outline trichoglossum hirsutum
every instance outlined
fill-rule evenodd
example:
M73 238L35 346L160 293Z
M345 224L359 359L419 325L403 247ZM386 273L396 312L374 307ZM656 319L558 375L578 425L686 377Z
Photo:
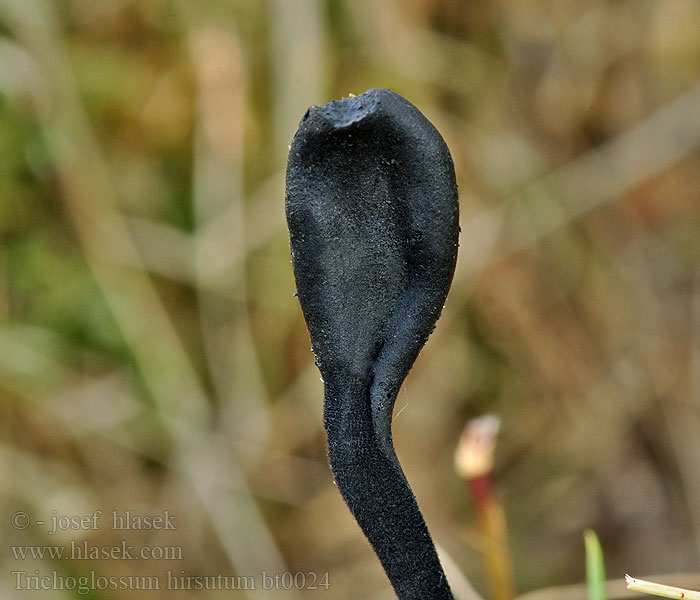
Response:
M286 179L286 211L297 291L325 388L324 415L330 463L339 490L379 558L399 598L406 599L452 598L451 592L421 512L394 452L391 429L392 411L400 387L441 313L455 268L458 242L458 196L453 163L447 146L435 127L406 99L387 89L372 89L360 95L310 108L302 119L290 147Z

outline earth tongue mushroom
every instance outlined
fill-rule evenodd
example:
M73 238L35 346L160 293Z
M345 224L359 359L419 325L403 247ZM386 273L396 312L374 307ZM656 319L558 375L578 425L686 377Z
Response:
M440 315L454 273L458 242L458 196L453 164L448 148L435 127L406 99L387 89L372 89L360 95L308 109L290 146L286 180L286 212L298 295L324 385L324 423L327 433L330 464L342 497L375 550L400 600L453 598L420 509L395 454L391 432L392 413L399 389Z

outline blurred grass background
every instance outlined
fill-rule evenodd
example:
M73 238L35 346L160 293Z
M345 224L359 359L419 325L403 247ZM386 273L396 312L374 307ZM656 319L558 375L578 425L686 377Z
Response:
M331 482L321 418L322 388L294 291L283 208L284 171L288 144L306 107L374 87L390 87L415 103L443 134L453 154L460 186L462 235L457 274L442 318L399 395L394 426L397 450L436 540L479 591L485 589L479 541L466 491L452 469L453 450L466 419L491 411L504 421L496 466L520 591L584 581L583 529L593 528L601 538L609 577L699 570L700 529L700 4L695 0L405 0L98 0L0 0L0 472L3 598L84 598L71 591L16 591L12 572L160 576L168 569L190 575L329 572L330 590L287 592L93 592L89 598L392 598L387 579ZM120 532L109 529L48 535L45 528L12 529L8 515L23 509L36 519L59 515L90 515L96 510L177 515L177 531ZM91 545L182 546L183 561L17 561L8 552L10 544L64 544L87 539Z

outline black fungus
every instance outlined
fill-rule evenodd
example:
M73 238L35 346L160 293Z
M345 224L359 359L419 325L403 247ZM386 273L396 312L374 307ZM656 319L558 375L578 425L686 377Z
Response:
M286 182L286 211L298 295L325 386L324 422L328 437L330 465L341 494L376 552L400 599L452 598L427 527L397 459L392 442L391 423L394 404L401 385L440 315L454 273L459 235L457 188L452 160L447 147L437 130L410 102L392 91L374 88L361 95L310 108L304 116L290 148Z

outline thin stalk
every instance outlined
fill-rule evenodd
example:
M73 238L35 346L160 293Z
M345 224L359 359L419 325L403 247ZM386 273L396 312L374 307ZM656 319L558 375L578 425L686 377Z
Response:
M499 419L492 414L469 421L465 427L455 454L455 467L459 475L468 485L474 508L477 526L483 538L483 552L489 587L493 600L512 600L516 595L512 560L508 545L508 532L504 508L496 492L493 470L495 445L500 424Z

